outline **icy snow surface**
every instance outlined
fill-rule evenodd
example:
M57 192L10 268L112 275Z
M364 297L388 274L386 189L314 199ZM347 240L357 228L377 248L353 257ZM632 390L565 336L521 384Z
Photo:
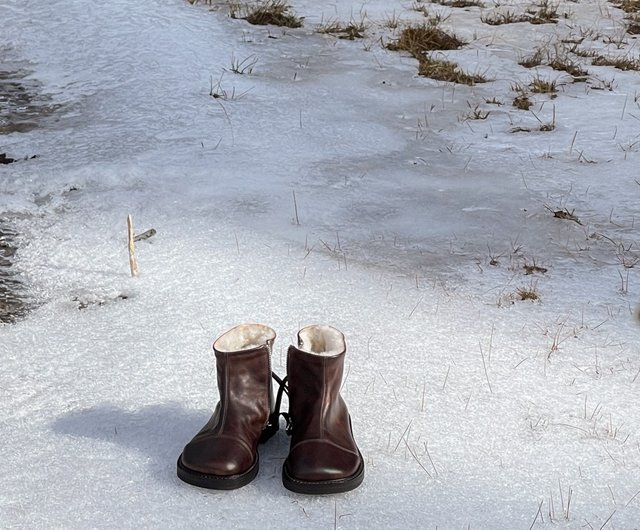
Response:
M640 75L574 57L590 71L585 81L542 65L532 70L517 64L540 47L550 50L576 44L608 56L638 57L637 39L624 33L623 12L605 1L560 2L557 24L489 26L479 18L501 8L523 13L529 2L462 9L419 3L446 18L442 25L469 43L463 49L442 53L467 71L484 74L491 82L470 87L418 77L416 60L382 46L400 33L389 22L422 20L410 1L292 1L306 25L298 30L255 26L229 17L225 1L193 5L177 0L83 2L64 0L5 0L1 8L0 68L26 71L25 82L57 110L43 114L37 128L0 135L0 152L37 158L0 166L0 214L18 235L15 266L34 310L15 324L0 327L1 528L618 528L640 528L640 331L635 314L640 289L637 216L640 193ZM182 483L175 477L175 462L183 446L207 420L217 399L212 343L216 335L241 322L263 322L277 330L273 367L284 376L286 349L300 327L310 323L329 323L345 333L348 346L343 390L366 463L366 482L352 493L310 498L285 491L279 478L289 442L283 431L261 449L261 471L254 483L233 492L204 491ZM535 75L558 81L558 97L534 93L531 113L512 107L515 83L526 87ZM154 227L158 235L138 244L140 278L129 278L125 218L131 212L138 232ZM315 31L328 22L365 19L365 39L351 41ZM246 59L256 65L241 75L230 70ZM523 291L535 291L539 300L519 300ZM474 109L489 112L485 119L473 119ZM578 220L553 217L558 210Z

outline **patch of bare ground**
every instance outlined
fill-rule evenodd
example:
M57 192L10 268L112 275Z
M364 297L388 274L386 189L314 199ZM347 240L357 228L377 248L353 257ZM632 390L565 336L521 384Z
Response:
M0 221L0 323L10 324L23 317L28 313L28 305L25 298L25 289L22 283L17 279L16 274L12 266L15 255L17 251L17 245L15 241L16 233L7 224Z

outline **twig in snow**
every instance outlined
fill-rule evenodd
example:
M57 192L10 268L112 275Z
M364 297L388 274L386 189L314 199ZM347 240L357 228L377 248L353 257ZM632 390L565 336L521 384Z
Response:
M442 390L443 391L444 391L449 375L451 366L449 366L443 383Z
M148 239L152 237L157 234L156 229L152 228L142 233L135 236L134 238L134 242L136 242Z
M408 317L408 318L412 318L411 317L418 307L422 301L423 297L421 297L418 301L414 307L411 311Z
M128 234L128 242L129 260L131 276L136 278L138 275L138 271L137 260L135 254L134 231L132 217L130 213L127 218Z
M431 474L426 468L420 461L417 456L414 452L409 445L407 440L403 437L402 439L404 442L409 452L419 465L425 472L429 477L429 478L433 478Z
M608 517L600 528L600 530L602 530L609 522L612 518L616 512L616 510L614 510L609 517Z
M541 509L544 501L540 501L537 512L533 521L529 529L530 530L533 528L538 518L541 514Z
M435 465L428 449L428 443L426 442L424 442L425 447L425 451L434 470L436 477L439 475L438 471Z
M400 444L409 430L411 426L412 422L412 420L410 420L409 424L408 424L403 433L400 439L396 445L393 451L395 454L395 452L398 448Z
M640 490L637 491L629 500L625 505L625 507L628 507L631 502L639 495L640 495Z
M490 393L493 393L492 390L491 384L489 378L487 368L483 351L481 343L479 343L480 351L482 359L484 370Z
M562 210L554 210L546 205L545 206L546 209L553 213L554 217L556 218L573 221L580 225L584 224L579 220L579 218L574 214L574 210L570 211L564 207Z
M292 190L294 206L295 217L295 221L297 226L300 226L297 203L296 197L295 190Z
M240 255L240 251L238 238L236 233L234 230L234 235L236 247L238 255Z

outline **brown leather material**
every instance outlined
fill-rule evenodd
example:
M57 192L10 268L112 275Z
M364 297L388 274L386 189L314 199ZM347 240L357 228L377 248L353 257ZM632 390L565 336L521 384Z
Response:
M361 483L364 471L363 460L353 437L349 412L340 392L343 374L345 349L338 353L328 355L305 351L290 345L287 362L289 394L289 409L292 431L290 451L283 467L283 481L287 488L303 493L330 493L352 489ZM334 491L325 487L329 483L337 484L339 488Z
M257 446L268 422L272 407L273 399L271 384L270 350L272 340L266 344L249 349L231 352L219 351L214 347L220 399L211 418L185 447L178 463L178 474L181 479L196 485L218 489L230 489L241 486L250 481L257 472L258 457Z

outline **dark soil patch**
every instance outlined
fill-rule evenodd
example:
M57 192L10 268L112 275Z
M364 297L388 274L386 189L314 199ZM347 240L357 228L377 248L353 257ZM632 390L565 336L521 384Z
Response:
M17 245L15 241L16 233L5 223L0 220L0 323L13 323L28 313L29 309L26 299L26 291L23 284L19 280L12 266L15 255L17 251Z
M40 86L38 82L30 78L28 71L20 69L4 69L0 65L0 134L8 134L16 132L27 132L38 127L42 119L54 113L60 106L53 103L40 93Z

